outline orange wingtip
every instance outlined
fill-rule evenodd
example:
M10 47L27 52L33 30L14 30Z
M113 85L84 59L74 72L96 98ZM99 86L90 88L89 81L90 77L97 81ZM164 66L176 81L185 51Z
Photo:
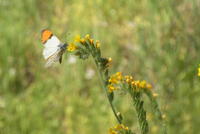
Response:
M49 30L48 29L44 29L43 31L42 29L41 38L43 45L48 39L52 37L53 33Z

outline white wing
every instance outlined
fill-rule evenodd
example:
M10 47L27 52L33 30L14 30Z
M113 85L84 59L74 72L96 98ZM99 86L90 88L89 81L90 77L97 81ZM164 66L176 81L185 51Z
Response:
M54 35L48 40L47 41L44 45L45 47L43 51L43 55L45 59L46 59L55 53L56 53L56 50L57 52L60 48L59 45L61 44L60 40Z
M56 62L58 62L62 55L63 54L62 51L58 51L56 52L47 59L45 66L47 68L51 66Z
M45 60L49 57L55 53L59 50L59 47L48 47L50 48L46 47L45 47L43 51L43 55L45 59Z
M44 45L46 47L56 47L61 44L60 40L54 35L48 40L47 41Z
M58 46L58 47L57 51L53 53L53 54L48 57L47 56L45 67L49 67L53 65L54 63L59 61L61 64L62 60L62 56L66 49L66 46L68 45L64 44L62 46Z

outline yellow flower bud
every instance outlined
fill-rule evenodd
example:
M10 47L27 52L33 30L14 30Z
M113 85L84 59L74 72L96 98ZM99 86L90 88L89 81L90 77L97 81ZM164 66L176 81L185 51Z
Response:
M81 39L80 35L76 35L74 39L74 42L80 42L81 40Z
M90 39L90 35L88 34L86 34L85 39L89 39L88 40Z
M109 86L108 84L108 90L110 93L117 89L117 88L110 84Z
M110 76L109 81L110 83L115 84L119 84L117 83L121 82L122 78L122 73L121 72L117 72L117 73Z
M80 39L80 43L83 44L86 42L85 39Z
M151 84L147 84L146 87L148 89L152 89L152 85Z
M73 52L74 51L78 48L77 47L74 43L70 43L67 47L67 51Z
M139 87L140 83L140 81L138 80L136 81L135 82L135 86L138 87Z
M108 59L109 64L111 61L112 63L112 58L110 56Z
M98 39L96 42L96 48L100 48L100 43Z
M146 86L146 81L144 80L140 82L139 85L140 88L145 88Z
M90 44L93 45L94 45L94 40L93 39L89 39Z

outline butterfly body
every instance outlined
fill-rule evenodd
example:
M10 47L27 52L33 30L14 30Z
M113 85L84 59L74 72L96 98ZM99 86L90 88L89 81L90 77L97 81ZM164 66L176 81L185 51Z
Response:
M43 54L44 58L46 61L45 67L49 67L54 64L54 63L59 61L61 64L62 60L62 56L66 49L67 44L65 44L61 42L60 41L50 30L45 29L45 30L42 31L42 42L44 46Z

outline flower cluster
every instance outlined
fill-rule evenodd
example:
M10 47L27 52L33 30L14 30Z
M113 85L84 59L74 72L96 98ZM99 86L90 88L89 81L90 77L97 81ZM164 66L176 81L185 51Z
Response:
M79 56L80 59L86 59L91 55L95 61L95 62L100 70L102 72L106 72L111 65L112 61L112 58L103 58L101 55L100 47L100 43L99 40L95 40L91 38L89 34L88 34L83 38L81 38L80 35L75 36L73 43L72 43L68 46L67 50L71 52L75 51L75 55L78 56ZM113 89L113 86L110 85L109 88L112 89Z
M198 75L200 78L200 63L199 66L198 71Z
M78 48L77 47L74 43L70 43L67 47L67 51L73 52L74 51Z
M117 83L121 82L122 78L122 73L121 72L117 72L116 74L111 75L108 81L113 84L119 84Z
M101 57L100 44L99 40L95 40L91 38L89 34L88 34L83 38L82 39L80 35L75 36L75 37L72 43L69 43L68 47L67 45L67 51L72 52L76 51L75 52L75 55L79 56L79 58L83 59L87 59L91 54L92 56L95 60L95 62L99 64L101 69L105 71L105 69L107 69L110 65L112 61L112 59L110 58L103 58Z
M118 89L117 84L121 84L119 83L123 81L122 80L123 77L121 72L118 72L110 76L109 80L107 81L109 82L108 89L109 92L113 92L114 90Z
M86 38L81 38L80 35L76 35L73 42L68 45L67 48L68 51L72 52L78 49L79 47L75 44L77 43L81 43L79 44L86 45L88 40L88 44L89 44L93 45L97 48L100 48L100 44L99 40L96 40L96 43L94 43L94 39L91 39L89 34L88 34L84 37Z
M141 80L134 80L132 76L128 76L128 75L124 77L124 82L130 85L135 89L151 89L152 87L152 85L148 83L144 80L140 81Z
M123 125L124 124L119 124L109 129L109 134L120 134L124 132L125 131L129 131L129 128L128 127Z
M108 80L109 84L108 86L108 90L109 92L113 92L113 91L118 89L121 83L122 84L127 84L131 86L132 88L137 90L142 89L151 89L152 87L152 85L148 83L144 80L140 81L138 80L134 80L133 77L128 75L124 76L123 76L121 72L118 72L110 76L110 78Z

